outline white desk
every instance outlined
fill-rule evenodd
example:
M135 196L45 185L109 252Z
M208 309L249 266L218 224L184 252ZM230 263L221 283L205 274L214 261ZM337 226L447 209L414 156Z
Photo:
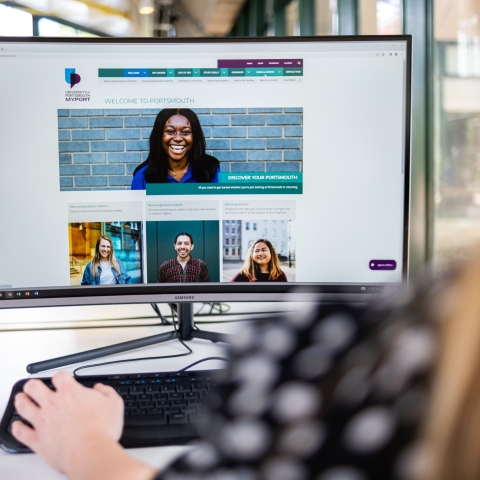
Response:
M117 326L112 328L92 328L53 330L0 331L0 377L2 381L0 392L0 414L2 415L8 400L11 388L16 381L27 376L25 368L28 363L152 335L171 330L168 326L126 327ZM74 326L96 326L106 323L112 323L108 320L100 321L96 319L135 316L150 316L152 311L148 305L128 306L92 307L72 307L0 311L0 329L4 329L28 326L38 328L64 324ZM175 371L202 358L210 356L224 356L224 345L196 339L188 342L194 353L184 357L137 362L106 366L82 371L78 374L129 373L155 371ZM48 480L65 479L66 477L57 473L32 454L12 455L0 450L0 479L5 480L22 480L29 479ZM148 463L157 468L162 468L184 452L189 447L153 447L128 450L131 455ZM105 357L103 361L118 359L144 357L181 353L186 350L178 341L169 342L109 357ZM226 333L232 333L243 324L230 322L226 324L201 325L201 329ZM238 311L265 311L273 308L278 309L278 305L260 304L237 304L233 307ZM201 369L220 368L225 367L225 363L220 361L209 361L192 368ZM135 320L134 323L145 323L153 320ZM52 370L42 376L51 376ZM88 319L90 323L84 323L81 319ZM67 367L71 372L74 367ZM123 324L130 322L126 319Z

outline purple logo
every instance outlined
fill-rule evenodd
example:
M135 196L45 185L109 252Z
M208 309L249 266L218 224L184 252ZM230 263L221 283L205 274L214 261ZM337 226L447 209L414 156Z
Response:
M72 88L79 83L80 83L81 79L80 75L76 74L74 68L66 68L65 71L65 80L69 85L70 83L70 88Z

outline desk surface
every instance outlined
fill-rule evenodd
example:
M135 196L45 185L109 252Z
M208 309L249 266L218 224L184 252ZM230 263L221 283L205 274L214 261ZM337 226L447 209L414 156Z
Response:
M3 413L9 397L11 388L16 381L27 376L25 368L28 363L165 332L172 329L166 326L137 326L121 327L128 322L118 323L116 327L98 328L101 323L98 319L117 315L123 318L131 306L114 307L65 307L57 309L34 309L0 312L0 333L0 376L3 385L0 391L0 415ZM210 356L224 356L224 346L203 340L195 339L188 343L194 354L179 358L152 360L107 366L89 369L87 374L120 373L129 373L153 371L175 371L202 358ZM67 477L54 471L33 454L17 455L8 454L0 449L0 477L4 480L23 480L33 478L45 480L64 479ZM162 468L188 449L188 447L153 447L128 450L131 455L148 463L157 468ZM117 359L147 357L180 353L186 349L177 341L171 341L118 355L105 357L104 361ZM241 323L230 322L220 324L202 325L201 329L226 333L233 333L237 328L241 328ZM236 308L239 312L249 310L264 311L273 306L264 304L253 307L250 303ZM225 366L225 362L209 361L194 367L198 369L221 368ZM151 310L145 304L130 310L140 316L151 316ZM80 328L51 330L41 330L60 323L65 322ZM7 331L16 326L33 325L39 330L27 330ZM52 376L53 371L33 376ZM86 324L81 322L82 316L90 321ZM73 371L73 367L69 367L65 370ZM49 319L57 323L48 323ZM146 320L135 320L140 323Z

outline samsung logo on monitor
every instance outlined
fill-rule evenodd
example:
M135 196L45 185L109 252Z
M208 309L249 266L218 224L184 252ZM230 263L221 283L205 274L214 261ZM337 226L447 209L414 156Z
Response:
M194 296L190 295L176 295L175 298L175 300L193 300L194 298Z

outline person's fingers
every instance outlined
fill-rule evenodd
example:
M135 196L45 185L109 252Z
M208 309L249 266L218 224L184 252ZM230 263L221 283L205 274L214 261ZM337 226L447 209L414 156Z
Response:
M24 384L23 390L35 403L41 406L54 394L41 380L32 379Z
M14 438L34 451L36 450L37 443L37 434L34 429L29 427L20 421L13 422L11 432Z
M98 383L94 385L94 389L108 397L120 397L113 387L104 384Z
M54 374L52 378L52 383L57 390L62 390L74 388L80 386L80 385L69 372L65 371L61 371Z
M14 402L15 408L19 415L26 420L34 424L36 419L40 411L40 407L31 400L27 394L21 392L16 395Z

